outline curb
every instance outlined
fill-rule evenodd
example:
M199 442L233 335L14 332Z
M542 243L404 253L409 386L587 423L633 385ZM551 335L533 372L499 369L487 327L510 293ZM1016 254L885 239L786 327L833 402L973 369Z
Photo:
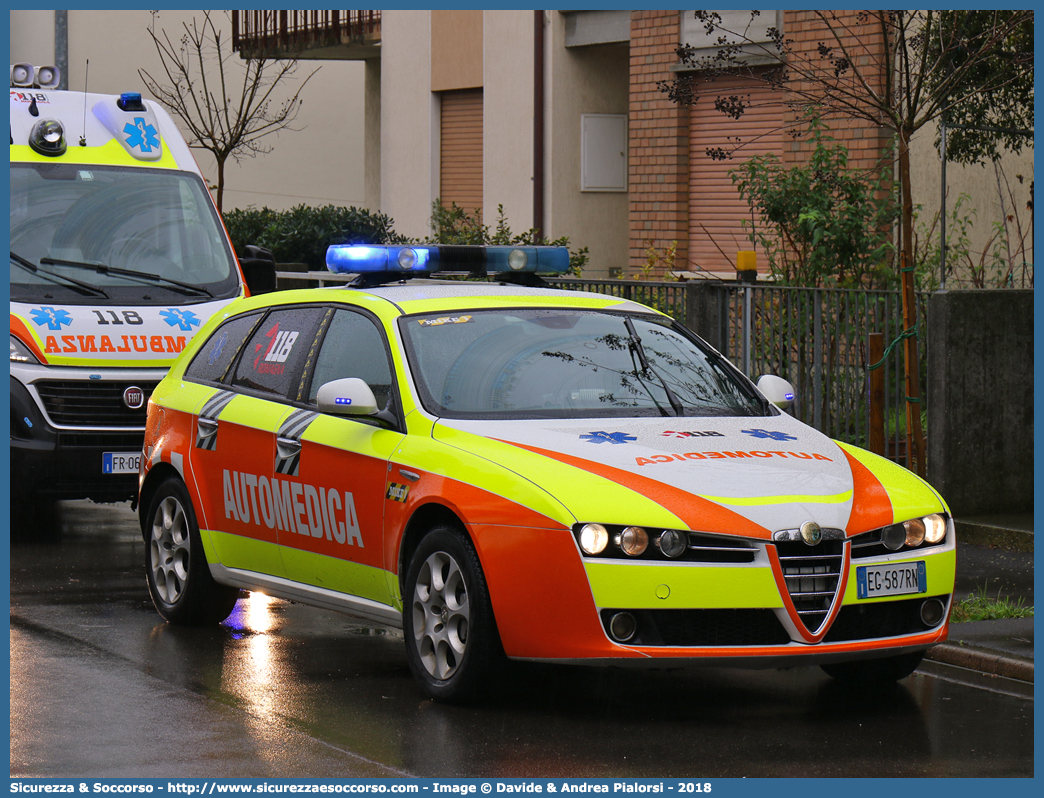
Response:
M957 541L978 545L995 547L1029 553L1033 553L1034 549L1033 531L991 524L973 520L955 518L954 522Z
M969 647L946 644L940 644L928 650L924 657L929 660L956 666L1030 683L1034 682L1033 674L1034 662L1011 658Z

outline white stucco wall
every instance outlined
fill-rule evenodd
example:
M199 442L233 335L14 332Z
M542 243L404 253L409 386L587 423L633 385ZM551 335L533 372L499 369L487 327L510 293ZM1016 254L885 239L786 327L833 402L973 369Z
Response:
M382 12L381 117L381 165L380 186L381 210L394 219L396 231L407 236L421 238L428 234L432 203L438 192L439 117L437 100L430 91L430 13L425 11L386 11Z
M226 164L225 208L254 206L284 209L303 203L365 206L363 93L364 65L360 62L300 61L293 87L317 67L322 67L302 91L303 105L293 126L296 130L287 130L262 139L272 152ZM152 20L150 12L137 10L97 11L69 11L69 89L83 89L88 59L90 91L112 93L137 90L150 97L136 71L141 67L160 80L161 64L147 29ZM11 11L11 57L36 63L54 63L53 11ZM182 23L203 18L199 11L161 11L156 18L156 30L165 29L175 43L181 38ZM206 150L194 150L198 162L211 184L217 175L213 157ZM227 41L231 43L231 24L226 12L215 12ZM229 64L238 70L243 62L236 55Z
M959 197L967 193L968 199L962 206L961 215L970 215L973 220L970 237L974 260L978 264L981 253L992 248L991 238L994 234L994 224L1008 217L1007 232L1014 251L1019 222L1025 235L1026 260L1032 263L1032 216L1026 205L1030 200L1030 185L1033 180L1034 160L1033 147L1028 146L1018 156L1007 152L997 164L988 161L985 165L965 166L952 163L947 164L947 214L952 214ZM932 125L922 129L914 139L911 150L913 204L922 206L917 227L928 229L941 206L942 164L939 151L935 146L936 127ZM939 242L939 226L935 227L933 239ZM951 219L947 222L949 234L954 229ZM955 262L948 256L948 263Z
M551 70L547 93L549 132L545 149L548 159L546 178L549 188L545 214L550 237L569 236L571 250L588 247L590 260L584 275L588 277L608 277L611 269L626 269L628 261L628 192L581 192L581 114L627 114L629 109L629 51L627 45L607 45L565 48L565 18L558 12L551 12L550 42Z
M483 68L484 100L483 181L484 222L492 227L497 222L497 204L502 204L507 222L514 233L524 232L533 226L534 82L534 18L532 10L485 10L483 17L484 64Z

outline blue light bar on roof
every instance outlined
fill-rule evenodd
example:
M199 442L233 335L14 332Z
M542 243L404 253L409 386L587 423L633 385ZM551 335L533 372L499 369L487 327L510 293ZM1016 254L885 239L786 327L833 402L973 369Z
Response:
M569 255L567 247L545 246L456 246L347 245L329 245L326 258L328 270L335 273L356 274L389 273L398 274L465 273L477 276L500 273L566 273L569 268Z

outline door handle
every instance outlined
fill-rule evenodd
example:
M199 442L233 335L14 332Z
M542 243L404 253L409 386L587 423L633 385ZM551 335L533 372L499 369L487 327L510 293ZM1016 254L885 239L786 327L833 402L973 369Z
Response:
M284 438L277 438L277 454L280 459L286 459L298 454L301 449L301 445L300 441Z

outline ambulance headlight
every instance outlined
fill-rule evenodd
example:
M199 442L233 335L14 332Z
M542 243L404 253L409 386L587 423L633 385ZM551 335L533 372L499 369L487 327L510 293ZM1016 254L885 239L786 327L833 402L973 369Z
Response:
M936 513L928 516L923 519L925 530L924 541L930 544L936 544L940 543L945 539L946 533L946 519L944 515Z
M658 544L661 551L665 556L673 559L678 557L685 553L688 548L688 538L685 532L673 529L662 532L658 539Z
M643 528L631 526L624 529L617 537L615 541L622 551L629 556L634 557L639 556L645 552L648 546L649 540L647 532Z
M60 121L55 119L41 119L33 127L30 133L29 144L34 151L42 155L54 157L62 155L66 150L66 144L64 132L64 127Z
M905 542L907 546L915 547L921 545L925 539L925 525L922 519L912 519L904 523L906 534Z
M603 552L608 544L609 538L608 532L604 526L600 524L586 524L580 531L579 540L580 546L584 553L588 555L597 555Z
M10 361L16 363L39 364L39 361L22 341L12 335L10 338Z

